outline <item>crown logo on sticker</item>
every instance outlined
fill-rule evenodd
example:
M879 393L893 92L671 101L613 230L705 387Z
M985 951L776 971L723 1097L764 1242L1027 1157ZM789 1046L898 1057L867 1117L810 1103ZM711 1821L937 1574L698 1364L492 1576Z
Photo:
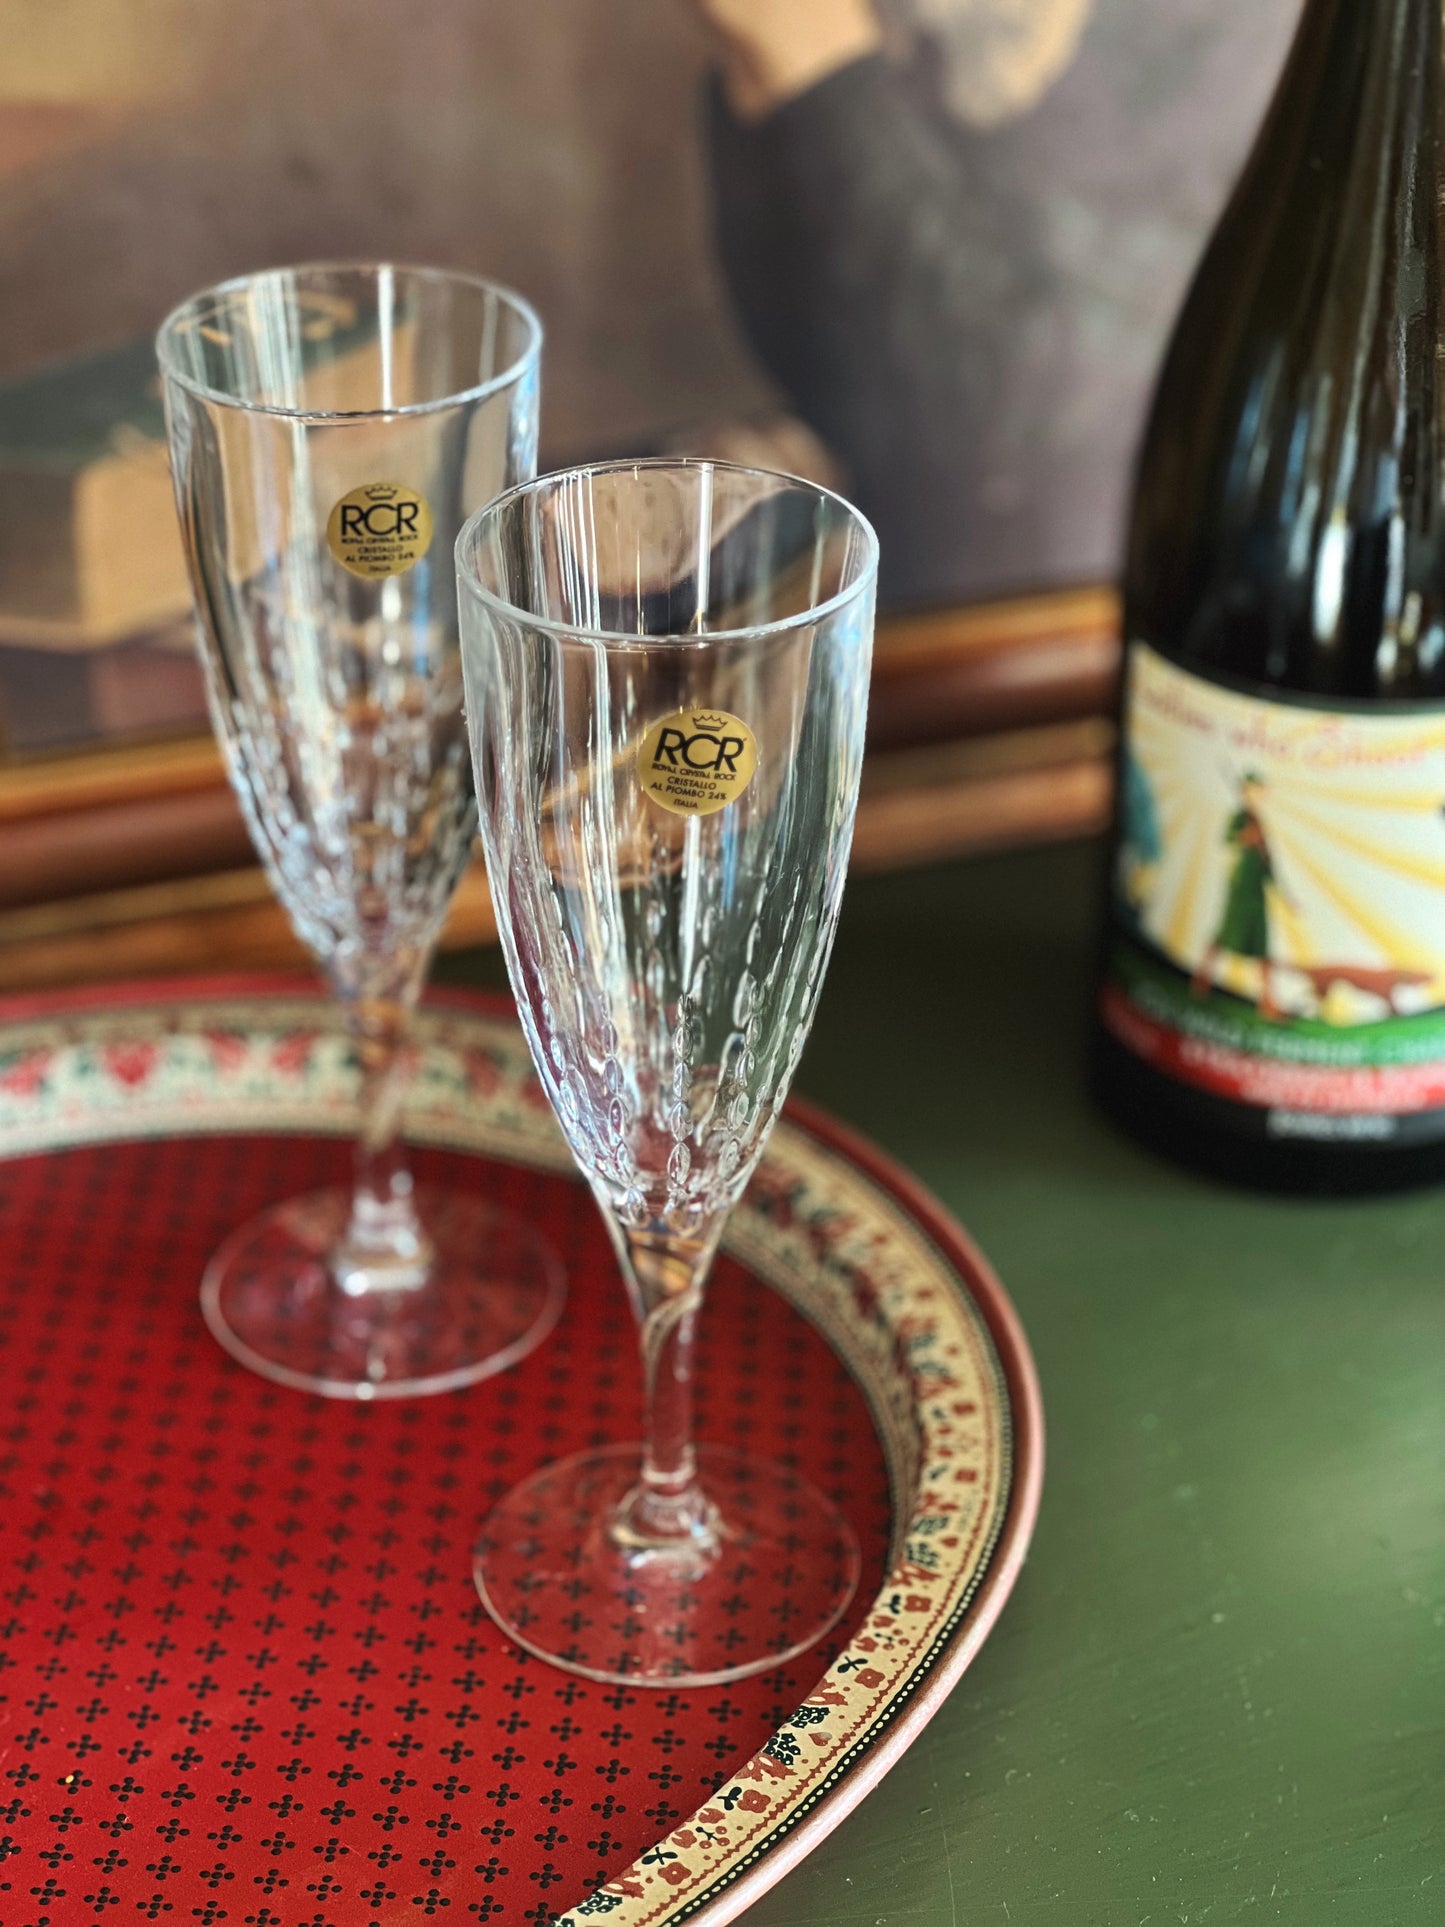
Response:
M743 719L724 711L690 710L675 713L653 724L645 733L638 752L637 773L642 789L655 804L679 816L704 816L729 807L747 790L758 765L758 745L753 731Z

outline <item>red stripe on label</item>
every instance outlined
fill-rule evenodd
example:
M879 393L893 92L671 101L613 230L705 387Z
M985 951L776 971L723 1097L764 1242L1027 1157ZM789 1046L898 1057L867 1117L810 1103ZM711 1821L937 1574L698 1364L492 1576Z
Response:
M1109 985L1101 993L1101 1015L1109 1031L1130 1051L1162 1072L1203 1091L1262 1108L1333 1114L1401 1114L1445 1108L1445 1063L1343 1068L1298 1064L1243 1052L1181 1032L1142 1012L1118 986Z

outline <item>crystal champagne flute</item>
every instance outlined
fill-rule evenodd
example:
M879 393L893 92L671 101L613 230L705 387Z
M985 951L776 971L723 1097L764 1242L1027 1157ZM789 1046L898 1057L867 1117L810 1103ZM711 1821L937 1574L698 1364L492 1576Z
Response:
M202 1284L202 1308L215 1337L245 1365L287 1385L341 1397L371 1398L436 1391L468 1383L521 1358L555 1322L562 1289L556 1260L533 1231L473 1195L415 1192L399 1138L409 1024L450 899L472 850L475 807L462 714L453 540L467 513L535 470L541 325L524 301L472 275L391 266L319 265L252 275L201 293L171 314L158 335L175 486L213 721L256 848L298 933L319 960L340 1000L361 1072L361 1122L353 1187L288 1201L235 1232L211 1261Z
M839 1512L791 1468L693 1441L694 1350L705 1281L729 1211L759 1159L810 1027L839 908L858 790L871 650L876 543L869 525L841 498L799 480L719 463L657 461L578 468L513 490L470 521L457 543L464 669L484 848L511 981L537 1068L611 1235L641 1335L646 1440L546 1465L500 1503L482 1529L474 1576L490 1613L524 1648L588 1677L660 1686L721 1682L772 1666L816 1641L841 1616L858 1581L859 1548Z

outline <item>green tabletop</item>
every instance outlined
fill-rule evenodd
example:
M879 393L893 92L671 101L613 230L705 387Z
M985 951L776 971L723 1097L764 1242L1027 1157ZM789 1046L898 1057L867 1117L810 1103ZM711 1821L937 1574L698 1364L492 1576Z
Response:
M1333 1206L1237 1195L1175 1170L1115 1136L1088 1108L1081 1073L1097 853L1072 847L851 884L835 957L798 1086L911 1166L973 1231L999 1271L1029 1331L1042 1379L1048 1434L1044 1506L1026 1571L983 1653L911 1753L826 1843L748 1915L750 1927L954 1927L954 1923L1120 1927L1445 1923L1445 1194ZM444 974L496 981L496 959L472 957Z

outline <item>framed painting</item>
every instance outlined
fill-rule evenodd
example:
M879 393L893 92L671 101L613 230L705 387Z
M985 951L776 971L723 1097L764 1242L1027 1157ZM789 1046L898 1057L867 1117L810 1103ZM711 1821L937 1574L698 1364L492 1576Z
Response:
M555 0L542 30L526 0L444 0L403 22L378 0L261 1L240 10L172 0L120 16L102 0L57 0L25 11L0 80L0 891L0 984L237 957L263 965L295 955L250 854L209 736L170 498L149 336L171 302L221 275L303 256L422 258L482 267L531 295L547 322L542 460L665 450L756 460L835 481L873 517L882 535L884 600L858 861L881 866L1098 827L1108 809L1115 607L1110 582L1138 421L1171 314L1257 120L1297 11L1297 0L633 0L615 9ZM470 941L490 927L479 879L453 932Z

